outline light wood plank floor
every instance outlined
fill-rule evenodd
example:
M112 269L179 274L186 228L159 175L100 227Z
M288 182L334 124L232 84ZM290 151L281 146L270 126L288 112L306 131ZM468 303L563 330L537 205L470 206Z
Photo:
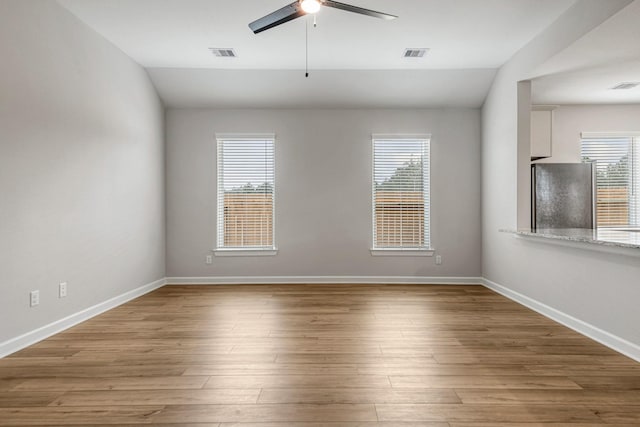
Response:
M187 426L300 426L304 427L383 426L475 427L492 426L553 426L640 425L640 364L479 286L327 285L252 286L167 286L1 360L0 361L0 425L112 425L155 424Z

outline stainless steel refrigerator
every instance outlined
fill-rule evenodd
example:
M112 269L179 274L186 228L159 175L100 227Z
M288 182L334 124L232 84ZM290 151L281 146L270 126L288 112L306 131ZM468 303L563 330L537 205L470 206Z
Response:
M532 229L561 229L574 228L593 229L596 225L596 176L595 163L539 163L532 165Z

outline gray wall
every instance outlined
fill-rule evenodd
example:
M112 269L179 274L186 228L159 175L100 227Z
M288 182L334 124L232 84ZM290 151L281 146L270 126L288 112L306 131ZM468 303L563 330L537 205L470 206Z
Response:
M482 164L483 186L482 213L483 243L483 277L632 342L640 345L640 311L637 307L640 296L640 258L576 248L557 246L542 241L517 238L497 231L501 228L515 228L517 223L517 167L519 162L528 168L528 151L524 150L525 158L518 158L517 117L517 81L528 78L535 67L574 41L628 2L624 1L615 2L580 1L557 22L527 46L500 70L482 110Z
M164 276L164 185L163 108L144 70L53 1L1 0L0 6L0 223L0 342L27 332ZM29 308L29 291L40 289L41 301L39 307ZM59 281L68 281L69 295L64 299L57 299Z
M390 110L217 110L169 109L167 115L167 276L174 277L242 276L439 276L476 277L480 275L480 115L477 109ZM426 257L372 257L369 251L371 244L371 133L432 133L432 245L443 258L442 266L434 266L434 259ZM235 133L276 132L276 243L280 251L276 257L215 257L212 265L205 265L205 257L214 246L216 201L215 133Z
M580 133L585 132L605 132L628 131L636 132L640 131L640 105L627 104L629 105L560 105L554 111L552 157L540 160L541 163L568 163L581 161L581 154Z

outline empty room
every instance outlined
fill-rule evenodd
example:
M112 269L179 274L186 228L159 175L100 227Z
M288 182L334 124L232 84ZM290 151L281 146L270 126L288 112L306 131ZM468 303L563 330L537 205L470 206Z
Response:
M640 425L640 28L640 0L86 0L0 0L0 426L139 425L241 427L344 427L349 426L500 427Z

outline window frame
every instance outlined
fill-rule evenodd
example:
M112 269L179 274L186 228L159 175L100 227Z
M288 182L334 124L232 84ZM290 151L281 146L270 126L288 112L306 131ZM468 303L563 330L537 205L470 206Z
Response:
M371 236L370 252L372 256L425 256L430 257L434 255L435 251L432 240L432 205L431 182L431 146L432 134L372 134L371 139ZM426 149L428 156L428 163L425 171L424 158L423 162L423 200L425 212L424 240L429 244L421 247L376 247L376 183L375 179L376 165L375 146L377 141L383 141L413 141L420 140L426 145Z
M622 225L600 226L596 221L596 229L611 230L640 227L640 194L636 193L640 190L640 131L614 131L612 132L581 132L580 137L580 151L582 159L584 141L589 139L626 138L630 139L629 156L629 189L631 193L628 196L628 202L629 216L627 225ZM595 202L597 207L598 200L597 196ZM597 194L597 187L593 192Z
M216 257L251 256L275 256L279 252L276 243L276 223L275 219L276 205L276 133L250 133L246 134L224 133L215 133L215 140L216 166L216 185L215 198L216 202L215 237L213 253ZM272 213L271 235L272 245L261 247L252 246L234 247L226 247L219 244L224 241L224 234L220 234L221 230L224 230L224 205L220 206L220 191L224 194L223 181L221 177L224 170L223 165L224 158L221 154L222 143L229 141L256 141L263 140L271 141L273 145L273 157L272 161L273 167Z

